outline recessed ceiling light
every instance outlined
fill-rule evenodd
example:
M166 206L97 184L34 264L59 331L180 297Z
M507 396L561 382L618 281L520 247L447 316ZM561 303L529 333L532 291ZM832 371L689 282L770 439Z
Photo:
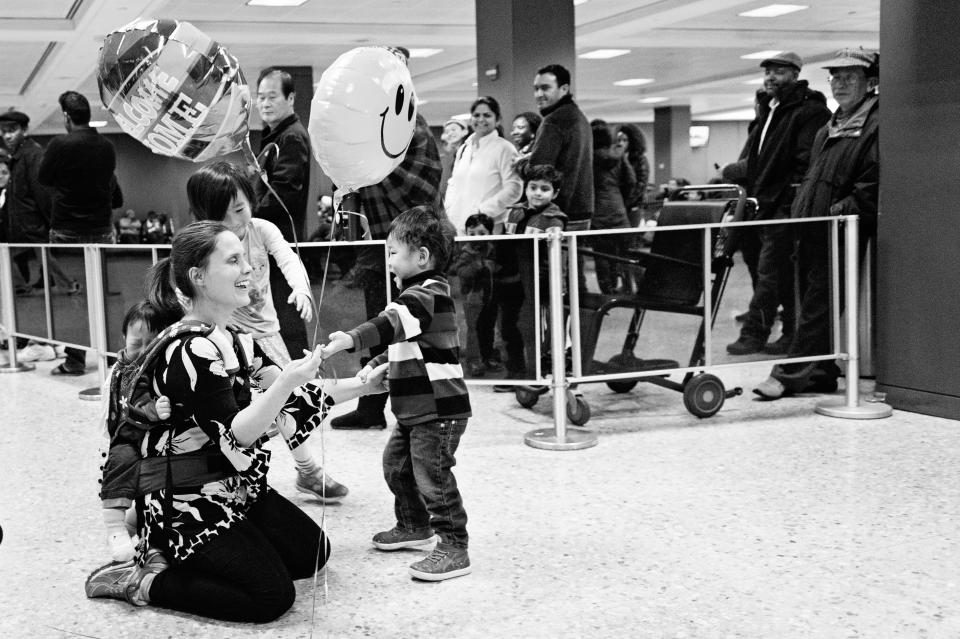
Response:
M596 49L596 50L581 54L578 57L582 59L609 59L625 55L631 52L629 49Z
M614 86L639 86L648 84L654 82L654 79L646 78L634 78L630 79L626 79L613 82Z
M107 121L103 120L92 120L89 122L89 126L95 128L103 127L107 125Z
M779 50L767 50L765 51L760 51L740 56L741 59L757 59L761 60L775 56L783 52Z
M284 7L293 7L300 6L308 0L247 0L247 5L250 6Z
M668 100L670 98L664 97L649 97L638 100L638 102L646 104L653 104L663 102Z
M806 5L784 4L773 4L737 14L742 17L763 18L775 17L810 8Z
M443 51L443 49L431 48L409 48L410 58L425 58L430 57L439 53Z

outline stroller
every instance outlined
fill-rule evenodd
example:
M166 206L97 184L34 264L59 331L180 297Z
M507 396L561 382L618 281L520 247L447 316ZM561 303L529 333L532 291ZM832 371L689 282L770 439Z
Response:
M583 374L623 375L623 379L612 379L605 384L616 393L627 393L642 381L681 392L688 412L704 419L718 413L726 398L743 394L740 387L727 391L714 374L687 372L680 382L667 379L667 374L637 378L636 373L679 368L678 361L665 359L642 359L635 356L634 351L645 314L649 311L680 314L701 317L700 327L686 367L696 367L704 364L706 327L703 318L703 229L688 229L654 234L649 250L632 250L630 259L625 259L586 249L579 250L581 254L604 258L621 264L636 275L636 291L628 295L607 295L588 293L580 294L581 344L581 365ZM684 186L665 201L657 222L658 227L751 220L757 203L747 198L743 189L735 185ZM712 235L711 292L711 323L715 320L729 274L736 245L735 229L713 229ZM633 312L621 352L604 363L593 359L604 318L615 308L631 308ZM568 400L567 417L573 425L584 425L590 418L590 409L582 395L572 393ZM543 389L522 386L516 393L518 403L527 407L534 405ZM691 194L696 194L697 200L685 199Z

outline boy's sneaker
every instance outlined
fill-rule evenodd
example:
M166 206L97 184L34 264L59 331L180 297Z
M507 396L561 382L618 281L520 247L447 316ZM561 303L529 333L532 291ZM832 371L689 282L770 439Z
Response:
M295 486L298 491L315 496L318 499L323 503L328 504L333 504L338 503L348 495L349 491L347 487L334 480L329 476L324 473L323 469L319 469L313 473L308 475L298 472Z
M415 578L428 581L440 581L466 575L472 571L467 549L456 547L443 543L438 543L432 553L422 560L410 565L409 572Z
M51 361L57 359L57 355L54 347L48 344L33 343L28 345L17 353L17 357L18 361L28 362L45 361Z
M373 546L380 550L391 551L409 548L420 548L431 544L436 541L436 537L431 529L428 527L417 529L413 531L408 531L395 527L387 531L380 532L374 535L372 539Z

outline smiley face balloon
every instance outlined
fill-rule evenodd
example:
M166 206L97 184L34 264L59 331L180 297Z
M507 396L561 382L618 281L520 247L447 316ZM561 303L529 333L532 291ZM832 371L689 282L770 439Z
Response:
M417 102L410 74L404 62L386 47L360 47L342 54L322 75L313 97L309 129L314 154L322 169L338 187L354 190L380 182L402 162L416 126Z

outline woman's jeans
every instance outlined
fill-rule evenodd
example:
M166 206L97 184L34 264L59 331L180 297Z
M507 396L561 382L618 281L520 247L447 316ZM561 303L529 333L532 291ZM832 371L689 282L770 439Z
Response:
M269 487L248 511L248 520L236 523L204 543L196 552L181 563L175 563L155 577L149 595L151 605L169 608L202 616L231 621L266 622L277 619L291 607L295 598L294 580L310 577L326 563L330 550L329 542L319 527L307 514Z
M412 425L397 424L389 439L383 454L384 477L395 498L395 514L398 527L408 531L430 527L439 535L443 543L462 548L468 547L467 517L452 469L456 462L454 456L467 423L466 419L447 419Z

